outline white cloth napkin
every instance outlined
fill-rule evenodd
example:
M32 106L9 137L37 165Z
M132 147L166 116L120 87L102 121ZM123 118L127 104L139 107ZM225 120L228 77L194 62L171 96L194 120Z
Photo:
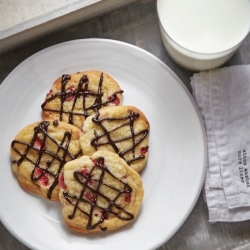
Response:
M235 66L195 73L191 79L191 86L193 91L193 95L201 112L206 131L208 151L208 164L205 185L205 195L209 211L209 222L226 221L241 221L250 219L250 65L242 65L240 66Z

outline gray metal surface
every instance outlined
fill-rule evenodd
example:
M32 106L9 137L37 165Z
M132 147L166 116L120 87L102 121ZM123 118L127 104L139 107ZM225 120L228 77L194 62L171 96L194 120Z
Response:
M190 78L194 72L183 69L174 63L166 53L161 40L158 24L155 0L143 0L121 9L91 20L87 22L78 24L58 32L54 32L36 41L32 41L14 50L8 52L0 56L0 82L20 63L28 57L44 48L58 43L75 39L86 38L105 38L114 39L130 43L140 47L150 52L160 59L170 67L190 90ZM206 250L215 249L226 250L236 248L241 249L250 249L250 246L239 248L246 244L250 244L250 221L235 223L218 223L212 224L208 223L208 214L206 205L201 194L193 210L187 220L171 239L156 250L168 250L172 249L177 250ZM0 250L26 250L29 249L17 240L6 230L4 226L0 222ZM225 66L233 65L250 64L250 36L248 36L237 52ZM4 168L9 166L0 166Z

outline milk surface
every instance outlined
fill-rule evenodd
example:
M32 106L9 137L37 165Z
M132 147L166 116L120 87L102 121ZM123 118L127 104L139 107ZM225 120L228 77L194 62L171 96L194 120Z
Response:
M249 0L159 0L158 5L159 17L163 27L167 33L176 43L189 50L201 53L216 53L230 49L242 41L249 31L250 15L250 4Z

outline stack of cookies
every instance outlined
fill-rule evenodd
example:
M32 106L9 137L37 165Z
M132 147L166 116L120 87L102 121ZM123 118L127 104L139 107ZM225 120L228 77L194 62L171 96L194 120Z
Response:
M74 231L84 233L117 229L135 218L141 207L144 191L141 177L138 172L142 170L147 162L148 154L149 124L146 117L138 108L131 106L122 106L123 92L117 82L105 73L93 70L64 75L56 80L49 91L42 106L42 120L27 126L18 133L11 144L12 169L15 173L22 188L51 200L61 202L63 219L68 227Z

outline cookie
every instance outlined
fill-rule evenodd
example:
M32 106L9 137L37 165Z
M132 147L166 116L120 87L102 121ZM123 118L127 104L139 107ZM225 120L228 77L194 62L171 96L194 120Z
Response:
M149 125L148 121L144 114L137 108L132 106L118 106L114 107L106 107L101 109L94 115L88 117L83 124L80 140L81 147L84 155L91 155L98 150L106 150L117 153L122 158L126 161L128 165L138 172L145 166L148 156Z
M62 216L67 226L74 231L82 233L89 233L99 231L114 230L132 221L137 215L140 209L143 198L144 192L142 181L140 176L137 172L127 165L127 163L116 154L108 151L97 151L91 156L83 156L66 164L64 168L64 173L60 175L59 179L60 187L59 197L62 205Z
M91 71L80 72L73 74L66 74L56 80L52 86L42 106L42 116L44 120L51 119L56 119L76 126L80 129L86 117L93 114L103 106L114 106L122 104L122 91L116 81L108 75L99 71Z
M22 129L15 137L11 144L12 169L16 175L21 186L26 190L39 195L47 199L54 200L59 200L58 193L59 193L58 180L58 176L63 170L65 163L81 156L81 151L79 143L80 129L79 129L72 125L62 122L48 120L46 121L40 121L32 124Z

